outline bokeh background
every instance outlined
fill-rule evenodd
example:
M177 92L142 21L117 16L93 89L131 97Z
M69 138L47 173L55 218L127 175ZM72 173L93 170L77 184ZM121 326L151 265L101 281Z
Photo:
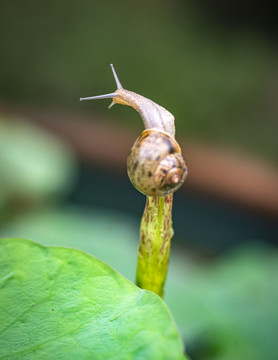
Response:
M112 92L116 88L109 65L113 62L123 86L156 101L175 115L177 136L189 167L189 178L175 196L173 217L175 229L165 300L172 312L185 342L187 350L193 360L277 359L278 311L277 256L278 180L277 101L278 81L277 22L269 1L258 4L247 1L140 1L39 1L0 2L0 237L23 237L46 244L76 247L91 253L111 265L129 279L134 281L140 220L146 199L130 185L126 172L126 157L135 139L144 128L139 117L131 108L116 106L108 111L109 100L81 103L78 98Z

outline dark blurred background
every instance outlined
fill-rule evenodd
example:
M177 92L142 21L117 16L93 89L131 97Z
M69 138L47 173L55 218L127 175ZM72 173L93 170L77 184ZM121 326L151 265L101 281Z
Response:
M277 359L278 314L277 310L278 290L277 282L278 184L277 98L278 82L277 20L270 2L228 1L121 1L51 1L45 2L27 1L0 2L0 236L23 237L49 245L64 245L80 248L102 259L133 281L135 273L140 220L146 199L131 186L126 173L126 158L135 139L144 128L135 110L118 105L108 111L109 100L79 103L80 97L109 93L116 88L109 65L113 63L124 87L147 97L168 109L175 116L177 137L189 166L189 178L175 195L173 216L175 231L165 297L184 339L188 352L193 360Z

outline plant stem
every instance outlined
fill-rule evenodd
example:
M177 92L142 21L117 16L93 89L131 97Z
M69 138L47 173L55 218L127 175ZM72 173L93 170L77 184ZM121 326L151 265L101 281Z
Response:
M143 215L141 223L140 234L141 237L139 245L138 261L136 279L136 284L141 288L150 290L156 293L162 297L164 285L167 273L171 239L173 235L172 222L172 211L173 193L164 197L153 197L147 196L145 209Z

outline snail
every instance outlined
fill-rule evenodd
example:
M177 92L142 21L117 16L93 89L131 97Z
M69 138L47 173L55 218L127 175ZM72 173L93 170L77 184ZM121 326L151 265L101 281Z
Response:
M148 196L163 197L176 191L183 183L187 175L187 166L181 154L181 150L179 145L175 139L175 131L174 116L168 111L159 105L144 97L131 91L123 89L114 68L111 63L111 68L117 85L117 89L114 93L84 98L80 98L80 101L86 100L112 98L112 102L109 109L116 103L131 106L139 113L143 121L145 129L137 139L132 148L127 160L127 170L129 178L136 189Z

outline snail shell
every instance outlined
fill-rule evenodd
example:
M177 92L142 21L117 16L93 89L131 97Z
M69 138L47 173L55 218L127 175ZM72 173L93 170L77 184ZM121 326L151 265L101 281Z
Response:
M181 153L180 147L175 139L167 133L158 129L145 129L137 139L134 144L127 160L127 169L129 177L134 186L141 192L150 196L158 196L162 197L175 191L182 185L187 175L187 167Z

